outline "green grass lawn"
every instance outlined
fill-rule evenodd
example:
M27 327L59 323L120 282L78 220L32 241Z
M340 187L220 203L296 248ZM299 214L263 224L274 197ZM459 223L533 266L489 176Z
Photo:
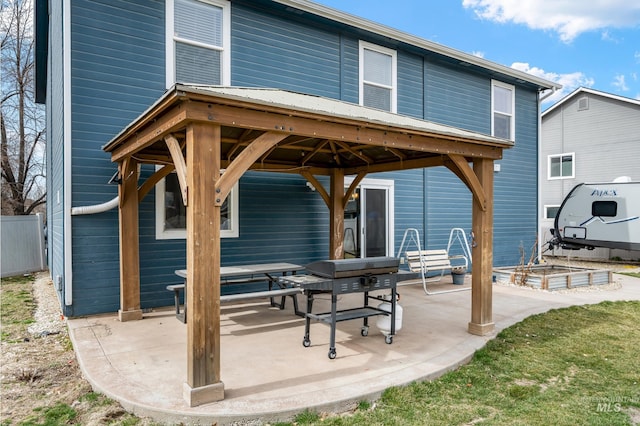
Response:
M625 275L631 276L636 278L640 278L640 273L634 272L625 272L620 274Z
M503 331L483 349L477 352L470 363L431 382L416 382L404 387L394 387L385 391L381 399L374 404L362 402L357 410L350 415L321 418L317 413L307 412L297 417L295 424L351 425L627 425L640 423L640 302L605 302L600 304L560 309L531 317Z

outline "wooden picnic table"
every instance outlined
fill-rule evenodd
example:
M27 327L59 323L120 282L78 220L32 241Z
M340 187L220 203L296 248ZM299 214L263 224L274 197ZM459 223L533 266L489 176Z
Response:
M240 284L263 281L268 281L268 290L264 291L228 294L220 297L221 302L228 302L244 300L255 298L269 298L272 305L284 309L287 296L292 296L295 315L304 316L299 310L296 295L303 291L297 288L288 287L278 282L278 276L292 275L304 270L305 266L284 262L227 266L220 267L221 285ZM180 312L180 292L186 289L186 280L183 284L169 285L166 289L174 292L174 296L176 311L176 317L186 324L186 315L187 305L185 296L184 303L184 310ZM187 269L179 269L174 273L185 280L187 276ZM282 297L280 304L275 302L274 297Z

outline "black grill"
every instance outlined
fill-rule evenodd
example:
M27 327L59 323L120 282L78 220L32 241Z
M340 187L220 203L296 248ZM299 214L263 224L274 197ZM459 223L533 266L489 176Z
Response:
M328 278L336 278L353 277L367 275L385 274L398 272L399 264L399 259L394 257L373 257L371 258L360 258L333 260L327 260L319 261L306 265L306 271L311 274Z
M363 318L362 336L368 336L368 317L372 316L383 315L391 316L390 333L384 337L388 344L392 343L392 337L395 333L396 288L399 259L394 257L374 257L372 258L362 258L331 260L325 260L311 263L306 266L307 275L294 275L279 278L282 283L299 287L303 289L307 297L307 306L305 334L302 344L306 347L310 346L310 320L313 319L331 324L331 333L329 358L333 360L336 356L335 339L336 322ZM364 292L364 301L362 307L337 311L337 294ZM331 293L332 299L332 312L316 314L312 313L313 296L320 293ZM391 312L369 306L369 299L384 300L378 296L370 296L369 291L391 289Z

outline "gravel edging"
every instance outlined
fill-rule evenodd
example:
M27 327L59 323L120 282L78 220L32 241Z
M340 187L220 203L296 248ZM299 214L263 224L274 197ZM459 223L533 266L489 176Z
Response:
M37 306L34 316L35 322L28 327L28 332L35 336L44 336L52 334L68 334L66 319L62 313L58 296L48 272L45 271L36 273L32 289Z

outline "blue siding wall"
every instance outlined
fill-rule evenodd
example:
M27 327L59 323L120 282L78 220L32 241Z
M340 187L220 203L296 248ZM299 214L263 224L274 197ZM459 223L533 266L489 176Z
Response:
M490 134L490 123L491 87L488 77L471 74L464 69L456 69L448 64L429 59L425 63L425 119L487 134ZM424 243L426 247L435 249L446 248L450 231L454 227L463 228L468 235L471 228L471 214L472 198L469 189L450 171L444 167L424 169L425 189L424 199L426 215Z
M341 40L338 34L328 32L279 17L266 15L258 11L234 4L232 8L232 85L252 87L274 87L339 99L341 94L338 82L341 71Z
M100 1L81 0L72 2L72 137L73 141L72 180L73 206L80 206L102 203L117 196L117 187L106 183L118 168L100 148L156 100L164 91L165 80L164 67L164 37L165 33L164 2L150 0L134 2L106 0ZM69 315L82 315L88 313L114 311L119 308L118 211L111 211L97 215L73 217L73 261L74 305Z
M537 95L535 91L516 87L516 136L515 147L504 151L504 159L497 162L501 165L501 171L494 176L494 266L516 265L520 260L520 246L524 247L528 257L535 240L537 201ZM491 78L454 69L448 65L427 60L425 68L426 119L475 131L490 134L491 122ZM425 169L425 245L432 248L445 248L451 227L462 227L469 236L471 226L471 210L472 200L470 192L454 174L444 168Z
M504 151L503 160L499 161L502 170L495 174L494 190L495 194L494 219L494 266L516 265L520 262L520 246L525 250L525 261L528 261L536 239L537 219L537 181L538 173L537 156L538 152L537 133L537 95L535 91L529 91L516 87L516 110L515 147Z
M427 59L425 63L425 114L424 118L428 120L458 127L469 130L490 134L491 130L490 113L491 86L489 77L469 73L465 68L455 68L445 63Z
M395 221L394 250L393 255L398 254L398 250L405 232L406 228L417 228L421 236L425 235L422 220L424 213L423 192L424 180L423 171L419 169L400 172L393 172L376 174L368 176L368 178L390 179L394 180L394 187L395 197L394 201L395 209Z
M397 54L398 105L397 114L409 116L420 119L424 119L424 94L421 88L424 87L424 62L422 57L408 54L401 51Z
M106 183L117 168L100 148L165 92L164 50L165 22L163 1L78 0L72 2L73 206L103 203L117 195L117 187ZM384 40L305 19L305 15L281 15L255 2L232 3L232 85L275 87L358 103L358 39L381 44ZM249 172L240 181L240 237L223 239L221 246L222 265L267 261L288 261L302 264L328 256L328 210L318 194L307 189L304 179L296 175ZM398 53L398 113L482 132L490 133L490 78L400 49ZM536 125L536 93L517 89L516 148L505 152L501 173L496 176L496 265L513 264L519 257L517 246L528 231L535 237ZM445 247L451 226L471 229L471 197L468 189L449 170L438 168L367 176L368 178L395 179L395 242L397 250L406 228L417 227L429 247ZM112 312L119 308L118 214L115 210L97 215L73 217L74 306L66 315ZM173 296L163 288L178 281L173 271L185 266L185 240L155 240L155 195L153 190L140 205L141 302L143 308L171 305ZM524 196L514 192L514 188L533 189ZM150 167L143 167L143 179L153 173ZM51 155L61 166L61 152ZM62 187L61 175L54 184Z

